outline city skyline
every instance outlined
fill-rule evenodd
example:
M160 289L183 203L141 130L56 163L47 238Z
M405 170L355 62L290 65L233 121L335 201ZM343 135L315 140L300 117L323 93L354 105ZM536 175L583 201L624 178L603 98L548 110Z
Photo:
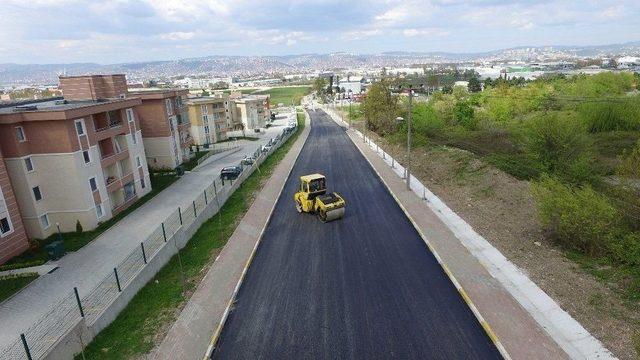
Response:
M640 39L640 28L632 17L640 11L640 4L632 1L567 1L562 3L526 1L391 1L355 2L317 1L304 3L299 1L268 2L250 1L225 2L216 0L122 1L39 0L27 3L9 0L0 4L0 13L6 14L0 26L0 63L39 64L91 62L101 64L180 59L213 55L264 56L344 52L368 54L395 51L422 52L475 53L517 47L563 46L585 46L626 43Z

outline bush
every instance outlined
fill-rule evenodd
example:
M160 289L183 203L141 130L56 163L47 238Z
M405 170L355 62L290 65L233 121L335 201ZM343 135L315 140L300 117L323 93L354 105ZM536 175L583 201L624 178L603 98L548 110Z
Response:
M594 132L621 131L640 130L640 107L638 104L638 99L619 100L618 102L607 102L587 103L580 106L579 112L589 131Z
M620 229L619 214L607 197L596 192L589 186L574 188L564 185L557 179L547 176L543 176L540 181L532 184L532 191L537 203L539 213L543 224L551 233L554 239L566 247L591 255L604 255L609 253L610 245L614 244L617 235L616 231Z
M592 165L593 160L592 151L592 143L581 123L570 116L562 116L558 113L552 113L534 116L526 125L523 136L524 146L528 154L539 163L541 169L545 172L559 176L570 183L579 184L593 180Z
M640 233L636 232L628 233L620 236L611 241L609 248L612 256L615 260L629 265L635 267L640 265Z
M477 127L477 121L474 116L474 108L468 103L464 101L460 101L455 104L454 109L454 115L457 122L462 126L467 129L471 130L475 130Z
M77 220L76 225L76 233L78 234L82 234L83 230L83 228L79 220Z

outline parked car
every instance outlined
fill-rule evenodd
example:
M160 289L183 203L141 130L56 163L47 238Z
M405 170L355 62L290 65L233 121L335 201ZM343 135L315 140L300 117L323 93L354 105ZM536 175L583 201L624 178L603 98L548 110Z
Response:
M251 156L246 156L242 159L241 164L246 165L250 165L254 164L255 160L255 158Z
M262 147L261 151L264 153L266 153L270 151L272 147L272 145L268 144L263 146Z
M239 176L242 171L242 167L238 166L227 166L229 167L225 167L221 170L220 177L223 180L234 180Z

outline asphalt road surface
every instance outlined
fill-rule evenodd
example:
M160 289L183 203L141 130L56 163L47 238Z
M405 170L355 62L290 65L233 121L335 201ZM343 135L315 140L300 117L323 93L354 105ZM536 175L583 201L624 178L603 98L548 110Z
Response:
M341 128L322 111L311 111L312 125L310 134L279 200L220 337L212 357L223 359L371 359L383 358L412 359L500 359L499 353L409 221L370 166ZM317 172L326 175L328 190L340 193L348 203L344 219L323 224L312 214L297 214L292 196L299 186L299 176Z

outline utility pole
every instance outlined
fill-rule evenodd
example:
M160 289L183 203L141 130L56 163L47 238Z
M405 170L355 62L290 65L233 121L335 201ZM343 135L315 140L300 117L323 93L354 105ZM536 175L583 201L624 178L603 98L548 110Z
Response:
M411 153L411 137L412 115L412 104L413 92L412 87L413 86L409 85L409 91L408 110L407 127L408 131L407 138L407 149L406 176L407 190L411 190L410 184L410 180L411 176L410 175Z

